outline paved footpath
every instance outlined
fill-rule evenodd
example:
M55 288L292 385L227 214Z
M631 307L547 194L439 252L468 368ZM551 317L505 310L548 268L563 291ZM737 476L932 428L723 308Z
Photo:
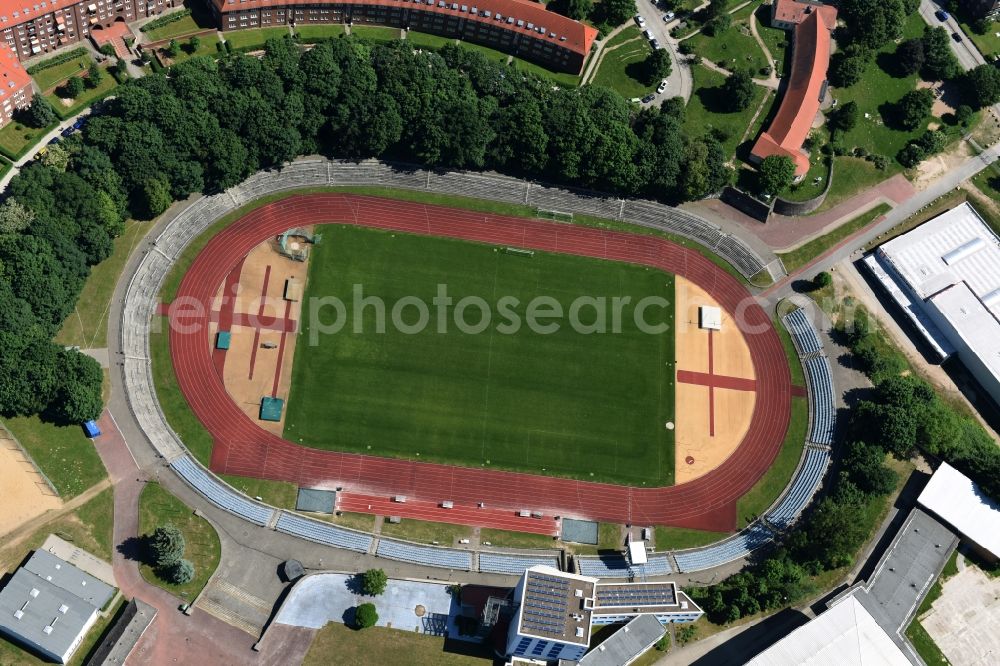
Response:
M114 485L113 568L116 580L126 598L137 597L156 608L157 616L133 652L128 663L145 664L293 664L301 662L312 640L313 631L279 628L286 636L272 635L261 653L251 651L256 638L196 608L189 617L177 610L183 601L162 589L149 584L141 577L136 560L130 558L133 552L129 545L131 540L138 536L139 519L138 500L147 477L138 467L109 412L105 412L99 422L103 435L94 442Z

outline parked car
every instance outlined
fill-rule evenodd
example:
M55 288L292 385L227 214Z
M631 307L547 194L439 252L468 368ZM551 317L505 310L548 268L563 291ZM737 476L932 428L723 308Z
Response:
M664 22L668 22L674 19L676 15L674 11L669 11L663 15L663 20Z
M61 135L64 137L68 137L73 134L76 130L73 126L70 126L62 130Z
M651 40L653 39L653 35L651 31L652 30L646 29L643 31L643 35L648 39Z
M668 85L668 79L663 79L658 86L656 90L657 94L661 94L667 89Z
M947 11L941 10L937 10L935 14L939 21L944 22L948 20L950 16Z
M48 141L48 145L54 145L59 143L61 139L57 136Z
M636 14L634 18L634 19L636 23L640 28L644 28L646 23L645 18L638 14Z
M651 94L649 94L642 98L642 102L647 104L655 100L655 94L649 93Z
M962 37L960 33L958 32L953 32L951 36L954 41L958 43L962 43Z
M77 130L81 129L85 126L89 116L81 116L73 123L72 127Z
M654 38L650 42L653 49L656 50L660 49L661 47L660 43L659 43L658 39Z

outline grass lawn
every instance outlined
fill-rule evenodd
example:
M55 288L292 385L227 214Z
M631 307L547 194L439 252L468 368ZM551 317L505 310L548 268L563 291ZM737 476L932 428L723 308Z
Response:
M505 63L507 62L512 58L509 54L474 43L462 41L461 43L462 47L479 52L485 56L489 61Z
M327 666L332 663L341 666L368 666L372 664L406 664L410 666L489 666L494 662L489 648L472 643L450 642L459 646L462 652L447 651L445 638L382 627L374 627L358 631L337 622L330 622L318 631L303 662L303 666Z
M770 65L749 29L749 18L757 8L758 2L752 2L732 15L732 26L723 33L712 38L703 32L693 36L686 40L694 49L695 53L727 70L748 69L754 77L760 77L762 68Z
M253 50L262 49L267 40L273 38L279 38L290 34L288 27L276 27L225 32L224 37L231 49Z
M157 483L151 481L146 484L140 497L139 512L139 535L151 536L156 528L170 522L182 531L186 545L184 557L193 563L196 576L189 582L182 585L174 585L159 578L152 567L144 562L140 563L140 571L146 581L190 602L194 600L206 584L218 565L221 555L220 541L213 527L203 518L194 515L192 510Z
M771 5L762 4L755 11L757 19L758 33L777 64L777 71L779 75L784 74L786 69L790 69L790 61L788 57L791 53L790 32L776 28L770 26Z
M833 181L825 201L813 214L817 214L833 208L853 196L891 177L900 171L900 167L890 155L889 165L886 170L879 170L869 161L859 158L848 156L835 157Z
M390 523L386 519L383 523L381 533L384 537L391 537L423 543L429 543L436 542L443 546L455 545L459 539L468 538L472 535L472 528L468 526L403 518L400 523Z
M401 298L416 296L429 308L441 283L457 304L463 297L483 298L493 320L474 333L460 331L455 318L473 324L482 320L481 308L442 310L446 331L438 332L438 318L419 332L404 333L391 324L377 334L376 308L368 307L356 320L351 306L341 334L323 334L315 323L304 325L300 336L320 335L316 343L304 336L294 363L284 436L314 447L455 464L480 466L630 484L668 485L673 482L673 434L661 425L673 418L673 334L653 335L640 331L629 312L621 318L621 332L600 338L573 329L568 320L544 335L526 325L503 326L511 319L504 306L492 313L498 298L509 296L510 313L525 321L528 303L540 295L553 297L567 313L578 296L631 296L633 303L650 294L673 300L673 277L638 266L539 252L530 258L508 254L486 245L330 224L320 231L326 237L311 256L307 297L351 294L353 284L363 285L366 296L378 295L390 311ZM672 324L671 309L648 311L657 324ZM578 311L584 325L596 324L595 307L587 306ZM411 326L418 312L411 302L401 319ZM330 322L329 308L320 319Z
M493 547L504 548L539 549L551 549L558 546L559 542L550 536L483 528L480 531L480 543L489 542Z
M105 478L107 473L91 441L86 438L81 427L77 425L59 426L41 421L38 416L6 418L5 424L55 486L64 501L80 494Z
M892 60L897 47L895 43L889 43L878 52L858 83L848 88L837 88L832 90L833 97L842 105L851 101L857 104L859 112L858 122L855 128L843 135L839 141L845 148L864 147L869 153L885 155L895 171L885 172L884 177L890 176L901 167L895 160L897 153L913 138L920 135L926 128L929 118L913 131L892 128L883 123L883 118L891 118L895 113L894 105L908 92L916 88L918 76L896 77L884 70L880 64ZM915 13L908 18L904 28L904 39L923 35L925 25L919 14Z
M580 86L580 76L570 73L553 71L535 63L516 57L511 60L515 68L523 72L530 73L540 78L545 79L565 88L576 87Z
M260 496L264 502L280 508L295 509L298 489L296 485L289 482L260 479L224 474L219 474L221 478L236 489L253 498Z
M91 268L91 272L77 301L74 312L69 315L53 342L68 346L76 345L82 348L99 348L107 346L107 333L108 311L115 286L134 247L139 244L153 223L129 221L123 234L114 241L113 253L101 263Z
M31 76L41 91L48 91L72 75L81 73L87 69L93 61L89 54L85 53L63 63L42 69Z
M162 410L167 421L193 455L203 464L207 466L210 461L213 441L209 433L195 416L179 388L170 355L168 325L165 317L154 317L150 337L150 354L155 387Z
M815 155L812 159L810 169L800 182L792 185L780 193L780 197L789 201L807 201L822 194L826 187L829 174L829 164L825 155Z
M207 25L199 25L196 19L193 15L188 15L167 24L144 33L146 35L149 42L153 42L185 36L213 26Z
M653 50L642 36L624 44L611 51L606 51L602 61L592 81L593 85L599 85L614 89L626 98L640 97L651 91L655 86L646 85L641 79L643 64Z
M728 155L734 155L744 133L766 94L766 89L755 85L754 98L748 108L739 112L728 112L724 110L721 87L726 77L699 64L692 68L694 91L687 107L684 128L689 136L704 136L714 130L723 134L726 139L722 142Z
M605 43L604 50L605 50L624 43L629 42L635 39L645 39L643 32L640 28L633 23Z
M217 34L199 36L200 42L197 49L192 52L190 46L189 39L184 39L178 40L180 47L180 52L176 58L171 58L165 51L161 50L161 59L166 59L173 64L177 64L193 57L198 56L219 56L219 51L217 45L219 41Z
M347 28L342 24L303 24L295 28L296 35L304 42L317 41L324 39L338 37L345 34Z
M674 527L659 526L655 527L655 543L657 551L676 550L705 546L722 540L731 534L727 532L717 532Z
M984 35L977 34L972 28L972 24L977 20L973 17L969 16L967 12L959 10L953 13L961 26L966 37L972 40L972 41L982 54L988 63L992 61L996 55L1000 54L1000 25L996 21L990 22L990 27Z
M324 515L318 516L323 519L343 527L366 532L372 532L375 525L375 515L343 512L338 516L336 515L332 516Z
M0 129L0 153L9 158L15 160L22 156L53 128L56 124L43 128L31 128L15 120L7 125Z
M437 50L449 44L454 44L458 41L453 38L449 38L431 34L412 31L406 31L406 41L415 48Z
M401 38L401 30L397 28L374 26L352 26L351 31L352 35L366 40L372 42L390 42Z
M892 209L888 204L882 203L865 213L841 225L829 233L813 240L790 252L778 254L785 266L787 271L791 272L805 265L824 252L832 248L852 234L872 223L875 219Z
M103 80L94 88L86 88L78 98L63 100L56 91L44 96L51 104L59 117L66 119L76 114L96 101L108 95L118 84L105 67Z
M615 523L607 523L601 522L598 526L599 529L597 545L570 543L566 544L574 553L582 555L595 555L602 551L612 550L621 551L624 547L624 536L622 532L622 525Z
M905 631L906 635L924 662L929 666L936 664L951 664L938 647L932 638L923 627L919 620L914 619Z
M808 423L808 406L806 398L795 397L791 398L791 417L787 433L778 455L768 470L752 489L737 502L737 525L741 529L763 514L789 483L801 456L805 440Z

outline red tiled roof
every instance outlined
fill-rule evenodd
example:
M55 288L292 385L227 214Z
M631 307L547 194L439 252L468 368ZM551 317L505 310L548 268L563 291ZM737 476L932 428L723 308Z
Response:
M792 67L786 90L779 109L767 131L762 134L751 151L752 156L761 159L775 154L791 157L796 164L796 176L803 176L809 169L809 158L802 150L802 146L808 135L815 117L819 110L831 52L831 33L826 22L821 19L821 12L812 12L795 28L794 35ZM835 20L836 10L829 7Z
M20 63L16 54L10 49L6 43L0 43L0 101L9 97L15 92L31 85L31 78Z
M390 7L414 7L422 11L452 15L464 15L468 20L499 25L511 31L529 34L536 38L542 38L539 28L545 28L546 39L555 44L586 56L598 34L596 29L546 9L542 4L529 0L447 0L444 7L440 6L440 0L434 0L433 5L424 0L337 0L337 4L351 4ZM329 0L212 0L221 13L284 6L331 6ZM462 5L468 8L468 12L461 12ZM484 12L490 12L491 18L484 16ZM523 21L523 25L518 27L517 20ZM514 18L514 23L508 23L508 18ZM472 9L478 11L474 16ZM498 14L503 20L497 20ZM529 23L534 27L527 28Z
M68 0L0 0L0 29L18 25L55 11L69 8L81 1L87 5L97 0L80 0L76 1Z
M837 10L832 7L799 0L775 0L772 9L772 20L788 23L800 24L808 16L815 11L819 13L831 31L835 29L836 25Z

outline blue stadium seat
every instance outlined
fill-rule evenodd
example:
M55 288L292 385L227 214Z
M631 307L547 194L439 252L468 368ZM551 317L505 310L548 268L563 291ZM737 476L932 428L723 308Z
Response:
M386 539L381 539L378 545L376 554L381 557L430 566L467 570L472 570L472 553L467 551L420 545Z
M197 464L188 456L183 456L171 462L171 467L190 485L214 504L220 508L259 525L266 526L274 514L274 509L254 502L226 485Z
M812 413L813 420L810 435L810 441L820 444L832 445L834 441L834 432L836 417L836 413L831 372L827 358L822 356L817 356L806 359L804 363L810 392Z
M821 348L821 343L817 331L807 317L804 310L799 308L786 315L783 319L784 323L792 338L794 344L800 356L806 356L812 353L819 352Z
M521 575L525 570L535 566L543 565L558 569L560 564L556 556L540 556L504 554L483 552L479 557L479 570L484 573L492 573L516 575Z
M745 557L753 551L771 541L774 535L772 531L758 521L738 534L724 541L702 549L676 552L674 556L680 570L685 573L699 571L716 567Z
M276 529L284 533L332 546L364 553L368 552L373 539L371 535L341 528L327 523L286 512L282 512L276 524Z
M822 482L826 470L830 461L830 455L827 451L815 449L807 449L805 461L795 478L790 488L777 507L765 516L766 520L773 525L781 529L786 529L796 520Z

